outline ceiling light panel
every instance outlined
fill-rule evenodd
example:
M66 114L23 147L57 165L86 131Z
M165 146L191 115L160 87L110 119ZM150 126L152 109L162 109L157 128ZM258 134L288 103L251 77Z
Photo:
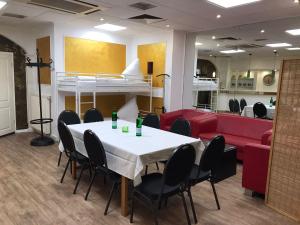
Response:
M273 43L271 44L267 44L266 46L274 48L281 47L289 47L293 45L286 43Z
M226 50L220 51L221 53L228 54L232 54L245 52L246 51L241 49L237 49L235 50Z
M93 28L104 30L111 31L119 31L127 29L126 27L116 25L107 23L99 25L98 25Z
M287 48L287 50L292 51L296 51L300 50L300 47L295 47L293 48Z
M2 9L7 3L8 2L2 1L0 1L0 9Z
M240 6L253 3L261 1L262 0L206 0L209 2L216 5L224 8L228 8Z
M290 34L295 36L300 35L300 29L294 29L292 30L286 30L286 32Z

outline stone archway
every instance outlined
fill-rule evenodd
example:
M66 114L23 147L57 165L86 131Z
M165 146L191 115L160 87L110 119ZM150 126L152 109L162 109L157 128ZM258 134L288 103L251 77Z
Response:
M16 115L16 129L27 129L28 127L27 110L27 103L26 80L26 72L25 57L26 53L24 49L12 41L5 37L0 34L0 51L5 52L12 52L14 56L14 71L15 89L15 93Z

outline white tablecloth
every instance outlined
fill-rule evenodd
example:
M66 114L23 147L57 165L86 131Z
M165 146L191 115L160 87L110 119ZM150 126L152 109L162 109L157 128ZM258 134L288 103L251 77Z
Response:
M253 105L247 105L249 106L245 106L245 107L241 114L243 116L250 117L254 118L253 107ZM269 105L265 105L267 109L267 117L272 119L274 117L275 111L275 106L270 107Z
M113 171L134 181L135 185L141 183L141 173L146 165L162 160L167 160L170 156L175 148L183 144L192 144L196 150L196 163L199 163L201 155L205 147L201 140L184 136L161 130L143 126L142 131L142 137L137 137L135 133L136 131L135 124L128 121L118 120L118 129L112 129L111 121L71 125L68 126L73 136L76 148L77 151L86 156L87 154L83 140L83 134L85 130L90 129L97 134L101 141L106 152L108 167ZM129 133L122 133L121 128L124 125L129 126Z

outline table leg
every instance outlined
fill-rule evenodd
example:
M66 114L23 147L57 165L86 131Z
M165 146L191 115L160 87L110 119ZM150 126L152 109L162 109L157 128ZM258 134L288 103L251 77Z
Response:
M126 217L128 214L128 185L129 181L128 183L128 178L127 178L123 176L121 178L121 215Z
M72 168L72 175L73 179L76 179L76 171L77 165L76 161L72 161L72 166L71 164Z

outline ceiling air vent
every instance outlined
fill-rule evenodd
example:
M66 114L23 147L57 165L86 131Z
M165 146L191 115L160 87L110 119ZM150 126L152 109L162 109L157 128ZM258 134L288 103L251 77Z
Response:
M228 37L220 37L222 38L217 38L214 40L223 41L235 41L242 40L240 38Z
M253 40L257 42L263 41L267 41L269 39L264 38L261 38Z
M245 49L258 48L265 47L261 45L251 44L242 44L240 45L229 45L225 46L226 48L233 49Z
M129 20L140 23L147 24L151 24L161 22L167 20L159 17L158 17L146 14L143 14L138 16L128 18Z
M90 14L97 11L101 11L103 8L100 7L100 6L83 1L79 0L31 0L27 3L51 9L69 13L74 14Z
M15 18L22 19L26 18L26 16L18 14L8 13L3 13L2 16Z
M135 8L141 10L146 10L157 7L156 5L153 5L149 3L141 2L137 2L139 3L136 3L129 5L130 7Z

